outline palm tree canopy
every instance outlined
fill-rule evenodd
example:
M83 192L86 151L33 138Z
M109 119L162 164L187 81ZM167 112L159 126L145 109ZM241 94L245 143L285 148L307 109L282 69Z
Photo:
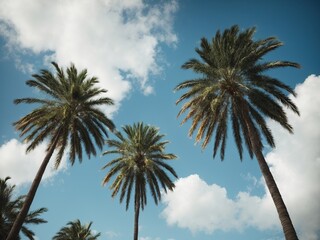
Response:
M30 143L27 149L28 152L33 149L47 138L51 139L48 150L53 143L53 139L58 138L56 149L58 150L55 167L58 167L67 146L70 146L69 157L71 164L74 164L76 155L81 163L82 159L82 152L83 148L90 159L91 154L95 155L96 153L94 142L101 150L104 143L104 137L108 136L106 128L113 130L114 126L113 122L105 116L105 115L98 107L104 105L113 105L113 101L109 98L100 96L107 91L95 86L98 82L96 77L87 78L87 70L78 71L72 63L65 71L54 62L51 62L56 71L55 75L47 70L41 70L40 74L33 74L33 79L26 82L27 85L35 88L43 94L46 98L26 98L16 99L15 103L39 104L39 106L18 121L14 123L16 129L21 132L20 136L25 136L25 142Z
M97 240L98 238L101 234L100 233L94 234L90 228L91 228L92 222L86 225L82 225L80 221L81 220L76 219L78 220L68 222L66 226L60 229L60 230L53 238L53 240Z
M13 193L15 185L10 186L6 183L11 178L9 177L4 179L0 179L0 239L5 239L9 232L13 223L19 212L22 206L25 196L18 196L17 198L13 198ZM34 211L29 212L25 220L21 230L24 235L30 240L34 240L34 236L35 236L34 232L27 228L27 224L37 224L44 223L48 222L38 216L47 211L47 208L41 208ZM19 235L18 239L21 239Z
M222 161L225 151L228 120L232 123L233 134L241 160L243 151L243 139L252 159L253 152L247 125L248 121L252 122L255 139L259 150L263 149L262 139L264 138L272 148L275 144L272 134L263 117L268 117L279 123L290 132L293 132L282 106L289 107L294 113L299 114L297 107L285 93L287 92L295 96L294 90L289 86L266 74L266 71L284 67L291 67L300 68L299 64L288 61L267 61L263 59L265 55L283 45L277 38L273 37L255 41L253 38L256 28L249 28L241 32L236 24L222 33L217 32L210 43L206 38L202 38L200 47L195 49L201 59L192 59L182 65L182 69L191 69L201 77L185 81L176 86L175 90L188 89L175 103L185 102L177 116L187 112L181 124L192 118L192 122L189 132L190 137L197 128L196 142L202 141L202 148L206 148L215 132L215 139L213 149L213 158L219 148Z
M103 184L108 183L113 176L116 176L111 186L110 187L112 191L112 197L115 197L120 190L120 202L122 202L126 195L126 209L128 209L132 188L135 187L135 204L138 200L138 205L143 209L147 202L146 191L146 185L148 185L155 203L158 204L158 202L161 198L160 184L165 191L174 189L174 184L167 174L166 171L167 171L177 178L177 174L172 167L168 165L165 161L174 159L177 157L173 154L164 152L166 146L169 141L162 141L163 135L159 134L159 130L155 127L143 124L144 123L137 123L132 126L127 125L122 128L126 136L124 136L119 132L116 133L118 140L107 140L107 145L112 149L103 153L106 154L117 154L118 156L103 167L103 169L109 167L111 168L103 180Z

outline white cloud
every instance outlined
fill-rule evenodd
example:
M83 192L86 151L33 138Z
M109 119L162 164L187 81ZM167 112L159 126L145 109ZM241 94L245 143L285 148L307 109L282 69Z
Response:
M311 75L301 84L296 87L297 98L293 100L300 110L301 116L299 117L288 111L288 116L295 132L293 136L271 121L269 123L275 138L277 147L267 154L266 158L286 204L294 224L302 240L314 240L319 239L320 223L320 190L319 186L320 178L320 129L319 125L320 119L320 97L319 93L320 87L320 76ZM215 184L207 184L197 175L192 175L176 181L176 190L163 196L163 201L166 205L162 215L170 225L176 224L180 227L189 229L193 232L201 231L211 233L217 230L242 230L248 227L254 227L262 230L276 228L280 229L280 223L273 202L267 189L262 197L252 195L250 190L246 192L239 192L236 199L229 199L226 189Z
M30 153L26 154L27 145L22 143L15 139L11 139L11 140L7 142L0 146L0 154L1 158L0 163L0 178L4 178L10 175L12 184L19 185L32 182L41 163L45 156L46 144L44 143L40 145ZM65 157L61 162L60 166L58 170L54 170L54 161L50 161L44 174L43 180L48 180L55 176L59 171L66 169L66 162Z
M102 87L109 90L109 96L118 103L126 96L134 84L138 83L144 94L152 93L153 89L149 81L150 75L159 73L161 69L158 59L160 48L159 43L174 44L178 41L173 31L173 15L177 8L178 3L174 0L152 5L146 3L142 0L129 0L125 1L109 0L97 0L93 1L79 0L60 0L56 1L44 0L29 0L25 1L17 0L0 0L0 34L7 39L7 45L15 54L23 52L42 54L44 62L55 59L59 64L67 66L72 62L79 68L87 68L89 72L99 78ZM18 60L17 65L21 68L31 70L31 66Z
M176 224L182 228L187 228L194 233L201 231L210 234L217 230L229 231L230 230L241 230L248 226L253 226L261 229L265 229L274 227L275 211L273 210L269 211L270 207L267 201L263 198L252 196L248 193L244 192L240 192L235 200L228 198L226 189L216 184L208 184L196 174L177 180L175 190L163 196L163 202L167 205L162 214L170 225Z
M319 239L320 235L316 236L316 231L320 231L320 188L318 183L320 182L320 124L320 97L319 93L320 87L320 76L311 75L301 84L296 87L296 91L298 95L296 99L293 99L300 110L301 116L297 117L292 113L288 111L288 117L294 129L294 135L290 135L271 121L270 126L273 130L276 141L277 148L270 152L266 157L267 161L271 165L271 169L280 189L291 215L294 223L301 232L301 239Z
M167 205L163 212L163 214L170 225L175 224L183 228L188 228L193 232L202 231L210 233L217 229L222 229L226 230L233 227L234 225L235 206L233 202L227 198L227 194L226 189L222 188L215 184L209 185L205 182L197 175L191 175L185 178L181 178L175 182L176 186L174 191L164 195L163 202Z

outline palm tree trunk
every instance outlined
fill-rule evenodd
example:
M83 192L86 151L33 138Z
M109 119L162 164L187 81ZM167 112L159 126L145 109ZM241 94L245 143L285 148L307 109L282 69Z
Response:
M135 209L134 224L134 240L138 240L138 232L139 222L139 218L140 206L139 201L136 200L135 203Z
M32 203L41 180L47 166L56 146L59 138L58 137L58 133L55 138L54 142L50 148L49 149L40 167L39 168L37 173L30 188L20 212L15 220L13 225L6 239L7 240L16 240L18 236L23 224L26 217L29 211L30 207Z
M254 150L255 155L258 161L262 174L264 177L265 181L273 200L277 210L280 220L284 233L286 240L298 240L298 238L294 227L286 207L276 183L261 151L256 151Z
M258 146L259 139L257 134L253 127L253 123L248 116L248 111L244 111L244 116L250 138L251 143L253 152L255 155L259 164L260 169L264 178L269 191L276 207L286 240L298 240L298 238L294 227L286 207L276 183L271 172L267 163L261 151L261 147Z

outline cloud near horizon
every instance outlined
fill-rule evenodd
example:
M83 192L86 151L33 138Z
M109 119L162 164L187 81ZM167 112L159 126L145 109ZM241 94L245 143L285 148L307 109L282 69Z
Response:
M41 163L45 156L46 149L47 147L46 143L42 143L34 150L27 154L26 153L27 144L21 143L16 139L12 139L0 146L0 154L1 158L0 165L0 178L11 177L10 183L20 186L24 184L28 184L32 182ZM58 169L56 171L54 168L54 156L52 156L53 159L49 163L44 174L43 179L45 181L49 181L57 174L61 171L66 170L67 166L66 160L65 156L62 160Z
M320 85L320 76L310 75L304 82L296 86L297 98L293 99L301 113L300 117L288 111L288 117L294 129L293 136L269 119L268 123L275 137L277 147L266 155L266 159L279 188L301 240L314 240L319 239L320 223L320 190L319 186L320 178L320 129L319 125L320 119L320 97L319 93ZM210 234L218 230L228 231L233 230L241 231L249 227L253 227L262 230L276 228L280 229L280 223L272 200L266 186L264 196L256 196L246 191L240 191L235 199L229 198L225 188L216 184L210 184L201 179L199 175L191 175L177 180L175 191L162 196L163 202L166 206L162 213L168 224L188 229L193 232L204 232Z
M43 62L48 63L54 60L60 65L67 66L72 62L80 69L86 68L90 74L98 77L102 88L108 89L108 95L118 104L108 111L113 112L117 110L121 101L125 98L136 84L145 95L151 94L154 90L149 80L150 76L161 72L161 48L160 44L175 45L177 37L173 30L173 16L179 6L175 0L162 2L154 5L147 4L142 0L109 1L101 0L92 1L80 0L63 1L35 0L28 0L24 2L22 8L20 0L0 0L0 34L7 40L6 45L11 52L15 59L18 69L25 72L35 71L33 65L23 60L23 56L30 54L43 56Z

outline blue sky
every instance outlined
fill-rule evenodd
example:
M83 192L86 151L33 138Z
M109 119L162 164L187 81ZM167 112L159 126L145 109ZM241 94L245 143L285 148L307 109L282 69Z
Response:
M245 155L242 163L239 159L232 138L228 140L225 160L212 159L211 145L204 151L187 136L190 123L180 126L181 119L175 118L180 108L174 104L181 93L174 93L173 88L180 82L194 77L193 73L179 68L183 63L197 55L194 50L199 44L201 37L211 38L216 32L237 24L243 29L256 26L255 39L277 36L285 45L269 55L269 59L294 61L302 64L302 69L281 69L269 73L296 89L298 96L294 101L301 111L301 118L288 112L289 119L295 130L294 136L285 132L278 126L268 119L276 141L277 149L266 148L264 153L273 173L301 239L315 240L320 238L320 189L318 184L320 180L320 128L318 124L320 120L320 75L319 71L320 35L320 4L317 0L273 1L194 1L144 1L140 0L112 1L86 1L0 0L0 52L1 106L0 177L12 176L11 183L18 186L18 194L25 194L37 168L44 156L45 144L27 155L24 152L25 146L11 124L31 110L31 106L13 105L13 98L37 96L37 92L25 86L25 81L40 69L50 67L48 63L53 60L66 67L72 62L79 68L87 68L90 75L98 76L101 86L109 90L107 95L116 101L116 106L105 110L112 118L117 127L141 121L158 127L170 142L167 146L167 151L176 154L179 158L171 163L179 175L174 192L163 196L163 202L157 206L150 199L140 218L140 240L169 240L246 239L277 240L283 237L275 209L263 182L257 162ZM80 219L84 224L93 221L92 229L102 233L101 240L114 240L131 239L133 230L133 211L120 204L118 198L112 199L110 190L100 184L106 172L100 168L112 158L99 155L95 158L87 159L70 167L66 160L56 172L49 166L31 209L46 207L50 210L42 216L49 222L33 228L39 240L51 239L56 232L69 221Z

